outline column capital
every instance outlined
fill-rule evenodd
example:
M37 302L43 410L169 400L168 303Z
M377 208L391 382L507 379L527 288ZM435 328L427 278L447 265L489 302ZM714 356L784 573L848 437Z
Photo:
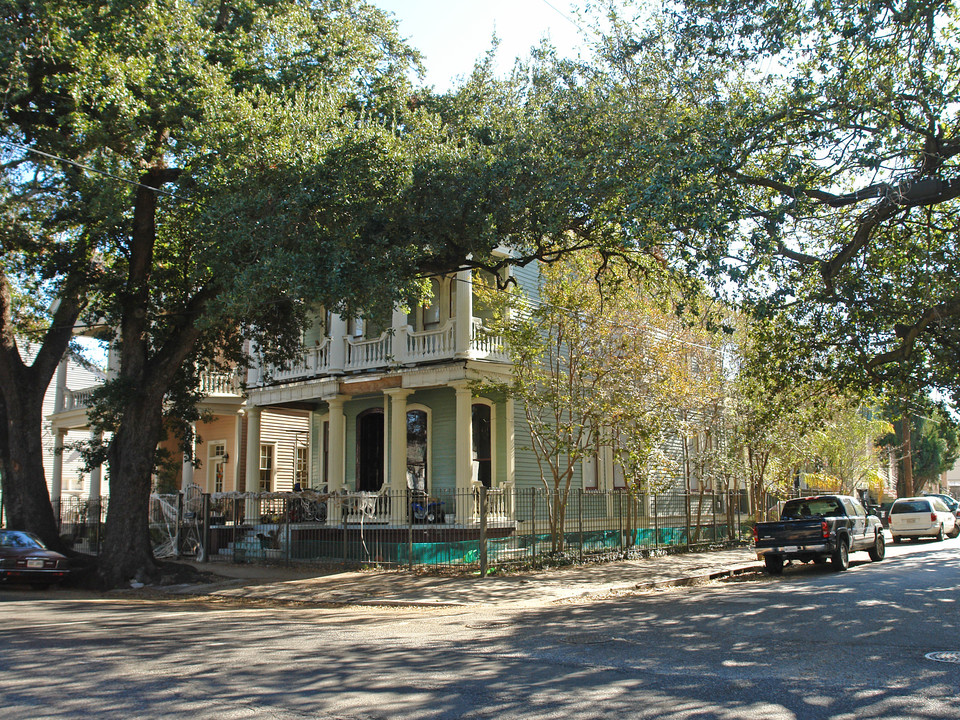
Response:
M393 400L398 400L405 399L414 392L414 389L408 388L389 388L383 390L384 395L388 396Z

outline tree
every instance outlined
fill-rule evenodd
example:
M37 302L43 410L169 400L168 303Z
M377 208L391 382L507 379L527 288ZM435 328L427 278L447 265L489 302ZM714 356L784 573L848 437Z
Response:
M953 83L960 61L955 2L915 3L902 0L776 3L687 0L672 7L678 58L692 72L706 71L713 85L705 89L709 111L724 117L710 126L701 151L716 161L715 186L729 198L727 226L759 263L761 286L774 289L762 296L761 309L782 311L816 340L811 357L814 369L852 376L865 373L876 383L958 390L956 321L960 307L955 281L960 255L956 251L958 196L956 159L960 149L957 96Z
M816 473L807 474L806 481L809 486L815 480L824 485L826 490L851 495L858 489L874 489L878 502L882 501L883 487L881 480L881 458L879 453L882 438L891 432L893 426L874 411L880 404L876 401L863 404L860 398L836 397L821 426L813 431L810 438L810 451L814 458Z
M384 220L371 210L383 204L391 211L417 154L384 118L404 107L408 93L405 74L414 56L378 11L356 2L167 3L144 1L90 3L3 3L0 55L7 84L1 133L8 160L4 167L4 208L18 222L5 228L5 287L31 282L59 299L33 367L24 369L9 339L17 329L15 301L6 299L1 367L15 382L4 382L4 408L8 417L4 493L25 525L39 527L44 493L42 472L21 473L15 463L22 437L39 433L39 401L81 311L110 330L120 354L119 377L103 389L92 422L113 432L109 446L94 450L110 461L111 508L106 527L102 574L110 584L155 572L146 525L146 505L165 406L189 422L197 369L203 360L239 361L241 330L274 359L289 351L306 296L335 307L344 303L359 307L400 298L424 257L376 230ZM41 196L67 217L57 227L38 222Z
M904 423L904 414L894 406L886 408L887 416L893 416L890 432L883 438L883 442L898 449L898 495L902 497L913 496L920 493L931 483L938 483L941 474L953 467L960 452L960 445L956 421L940 408L935 406L925 396L917 396L909 400L909 410ZM910 430L910 440L906 439L906 428ZM909 483L906 471L906 467L910 468Z
M244 363L242 338L255 342L267 363L281 363L298 349L298 331L310 306L364 315L419 293L423 275L466 267L498 268L589 245L622 249L625 245L610 205L618 186L604 181L603 167L584 162L586 148L596 138L577 82L556 93L556 67L527 80L495 81L483 63L463 89L443 98L412 90L406 77L416 58L381 12L356 0L204 0L188 3L158 0L117 0L87 3L4 1L0 8L0 58L7 85L0 130L6 153L3 208L13 208L16 262L4 258L8 286L32 281L60 301L55 316L46 315L47 328L64 342L76 320L101 327L120 355L119 375L99 392L91 419L97 428L111 431L109 445L90 448L90 463L108 460L112 493L100 573L110 585L155 573L146 524L146 508L156 449L167 418L189 448L189 421L196 417L197 372L208 363ZM37 404L62 348L44 341L34 375L27 378L10 342L4 343L0 365L25 395L4 394L7 413L24 419L18 432L39 434ZM11 468L3 478L10 497L30 494L20 517L26 526L41 526L43 475ZM44 209L34 202L42 189L66 215L60 230L36 221ZM516 253L497 260L491 251L507 238ZM43 231L59 243L54 265ZM11 319L2 328L11 337L17 326Z
M553 551L563 551L566 510L573 481L584 458L596 457L602 448L612 448L630 494L659 490L674 482L682 459L670 453L671 441L692 428L689 417L714 398L703 393L710 362L696 361L695 335L673 312L677 294L669 277L658 264L638 259L633 267L609 257L605 263L598 253L580 252L541 266L539 286L505 293L487 290L497 311L491 332L501 337L512 359L511 378L501 381L484 380L479 386L516 399L524 410L531 448L537 461L542 483L550 498L549 517Z

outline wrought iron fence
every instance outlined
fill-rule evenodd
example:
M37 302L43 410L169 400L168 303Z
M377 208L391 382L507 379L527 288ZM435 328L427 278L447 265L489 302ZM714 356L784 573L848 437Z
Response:
M752 537L744 493L680 492L645 494L572 490L566 497L539 489L489 488L477 485L469 490L456 492L349 492L237 493L154 496L151 506L151 527L157 556L186 555L209 561L245 563L331 563L404 567L479 567L482 571L492 566L537 562L549 556L582 560L591 557L624 557L672 547L745 541Z
M64 496L53 502L54 513L57 518L61 538L71 549L88 554L98 555L101 548L104 522L108 504L108 498L91 499L77 496Z

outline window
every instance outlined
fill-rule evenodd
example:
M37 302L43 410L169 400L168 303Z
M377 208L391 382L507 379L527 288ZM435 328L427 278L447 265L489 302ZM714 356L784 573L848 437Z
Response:
M274 446L267 444L261 444L260 449L260 473L259 492L269 492L272 490L274 465Z
M585 491L599 491L599 453L598 455L585 457L583 461L581 471L582 471L583 487Z
M308 447L297 445L295 454L294 483L302 489L307 487L308 451Z
M472 436L473 446L472 451L474 470L474 479L487 487L491 487L492 477L491 436L491 405L476 403L472 407Z
M409 410L406 417L407 425L407 485L409 489L427 492L427 413L422 410Z
M434 278L430 280L431 290L431 297L426 302L423 307L423 330L432 329L438 327L440 323L440 309L441 305L440 298L440 281Z
M350 337L357 338L362 338L364 334L364 322L362 318L350 318L348 322L348 327L347 332Z
M208 465L209 471L212 475L212 482L208 482L208 487L212 487L214 492L224 492L224 473L225 467L226 445L224 442L215 442L210 444Z

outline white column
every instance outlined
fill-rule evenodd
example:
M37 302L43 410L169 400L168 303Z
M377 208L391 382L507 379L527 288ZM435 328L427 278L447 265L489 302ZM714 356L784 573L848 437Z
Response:
M345 419L343 409L346 397L336 396L328 400L329 412L329 450L328 465L329 477L328 490L333 493L342 489L345 483Z
M472 297L473 293L472 282L472 271L464 270L457 273L455 282L456 290L456 303L455 353L456 357L468 357L470 350L473 318Z
M67 374L67 356L65 355L61 360L57 367L54 404L54 412L62 412L65 408L65 401Z
M472 437L472 394L467 382L461 382L454 385L456 396L456 477L457 507L456 514L458 523L466 522L473 514L473 500L471 491L473 486Z
M511 397L506 399L505 404L505 435L506 447L505 451L506 465L505 471L507 484L513 485L515 481L515 400Z
M254 493L259 491L260 435L260 423L262 408L258 407L248 407L246 411L247 421L247 437L245 471L245 491Z
M392 498L391 511L393 522L404 523L408 517L405 498L407 485L407 429L406 422L407 404L406 400L413 390L398 388L384 391L389 400L389 418L390 432L388 474Z
M329 441L328 470L329 474L327 488L329 493L338 493L343 489L345 482L345 419L343 409L346 398L338 395L328 399L329 417ZM328 502L327 524L339 525L341 516L341 510L339 501L331 498Z
M245 489L247 493L259 493L260 434L260 424L262 408L253 406L246 409L247 421L247 438L245 470ZM244 517L246 523L259 523L261 514L259 501L248 496L244 504Z
M345 341L347 330L347 324L346 319L337 314L331 314L331 320L329 332L330 339L329 360L329 372L343 372L346 362L346 348Z
M62 493L63 459L63 452L65 436L65 432L54 427L54 450L50 497L52 503L59 503Z
M395 307L392 316L392 329L394 334L392 341L393 353L394 361L398 364L406 364L409 360L407 350L407 338L409 330L407 319L407 314L401 307Z

